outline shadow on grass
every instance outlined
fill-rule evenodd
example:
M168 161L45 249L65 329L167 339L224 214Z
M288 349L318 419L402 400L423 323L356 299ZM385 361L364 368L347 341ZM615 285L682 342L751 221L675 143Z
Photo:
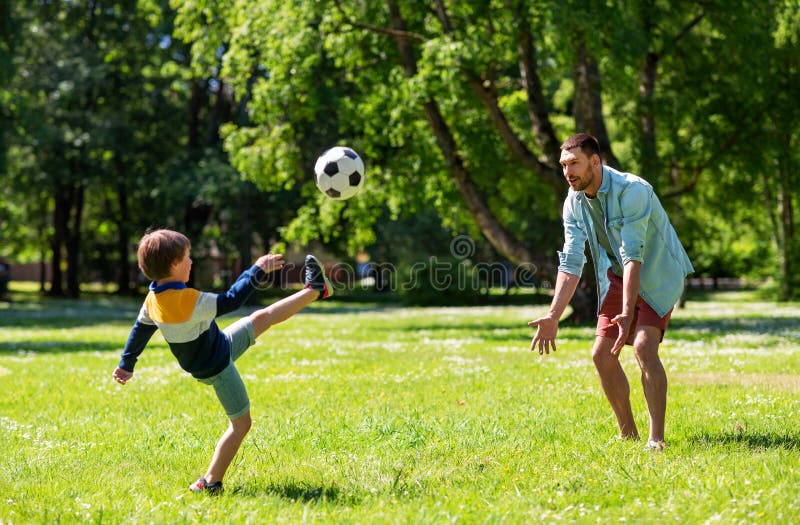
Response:
M284 484L270 484L265 487L255 486L238 487L233 490L234 494L253 497L265 495L274 496L294 502L305 503L319 503L326 502L351 505L359 503L359 498L352 494L344 494L336 485L326 486L319 486L308 484L289 482Z
M767 334L771 335L799 329L796 317L786 317L765 317L751 318L743 317L733 318L729 317L705 319L685 318L671 318L670 323L670 330L673 334L675 329L679 330L683 329L710 334L749 333L760 335Z
M714 445L741 445L751 449L763 449L782 448L787 450L800 451L800 437L789 435L781 435L773 433L753 433L745 431L727 431L729 432L715 433L703 432L692 437L691 441L699 444Z
M115 342L111 341L107 342L82 342L80 341L68 342L56 340L50 341L34 341L0 342L0 355L8 355L19 354L23 355L34 354L52 354L72 352L107 352L112 351L119 352L124 344L124 341Z
M132 325L142 304L129 299L106 298L78 300L43 298L37 298L31 297L30 300L4 304L0 306L0 328L6 327L15 328L41 328L46 330L51 329L84 327L114 323L124 322Z
M532 337L537 330L527 326L527 322L514 319L504 322L475 322L472 317L465 320L443 321L438 323L422 320L418 323L406 321L403 326L387 326L386 329L398 332L404 332L413 334L419 332L430 332L433 338L447 338L449 333L460 339L474 338L489 342L518 343L524 346L530 343ZM579 338L591 342L594 337L595 321L589 323L577 324L564 323L559 328L559 340Z

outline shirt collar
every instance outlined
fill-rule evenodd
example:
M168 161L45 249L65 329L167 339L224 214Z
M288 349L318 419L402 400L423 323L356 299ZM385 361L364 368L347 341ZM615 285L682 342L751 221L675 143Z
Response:
M178 290L185 289L186 287L185 283L177 281L173 281L164 283L160 285L156 285L156 281L152 281L150 284L149 289L155 293L160 293L167 290L173 289Z
M610 189L611 181L611 177L605 166L602 166L602 179L600 187L598 189L598 195L601 193L607 193Z

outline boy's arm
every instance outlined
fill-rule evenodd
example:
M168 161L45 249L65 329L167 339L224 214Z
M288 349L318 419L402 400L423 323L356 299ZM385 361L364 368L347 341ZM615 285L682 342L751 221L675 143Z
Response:
M218 294L216 304L216 316L220 316L236 310L241 307L252 294L264 281L266 274L272 271L281 269L284 265L284 261L281 254L269 254L259 258L254 265L240 275L236 281L225 294Z
M138 357L142 352L152 336L157 329L156 325L145 322L140 318L135 323L132 328L122 353L120 361L117 368L128 372L132 375ZM115 370L115 379L117 375Z

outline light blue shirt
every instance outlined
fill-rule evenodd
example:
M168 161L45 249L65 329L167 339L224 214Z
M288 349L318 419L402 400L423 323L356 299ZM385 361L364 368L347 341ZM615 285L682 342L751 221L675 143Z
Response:
M609 289L607 271L611 264L608 252L600 247L595 230L598 226L604 228L618 263L623 266L630 261L637 261L641 263L639 295L662 317L673 308L682 294L685 277L694 271L690 261L653 188L647 181L635 175L620 172L603 165L603 178L597 196L602 208L605 224L596 225L590 215L584 192L570 189L563 207L564 236L565 240L563 250L559 252L559 270L579 277L586 262L585 247L588 240L595 269L598 286L598 311Z

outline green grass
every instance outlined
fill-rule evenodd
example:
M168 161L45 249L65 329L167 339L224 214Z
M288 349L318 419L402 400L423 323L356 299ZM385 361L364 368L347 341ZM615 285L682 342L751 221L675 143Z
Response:
M662 453L645 453L642 443L617 441L615 421L601 391L589 356L593 327L561 327L557 355L541 356L528 352L531 333L525 322L547 310L544 305L442 308L398 308L383 304L320 303L267 333L237 362L251 396L254 427L226 477L226 493L217 498L196 497L185 489L206 467L226 421L211 390L181 372L158 334L141 357L134 380L123 388L110 378L140 302L96 296L81 302L42 300L30 292L16 291L13 304L0 306L0 523L390 523L515 523L550 522L791 523L800 517L800 304L760 303L750 291L697 296L675 313L661 353L670 378L667 430L669 447ZM635 363L628 347L621 356L632 385L632 400L640 431L646 432L646 412Z

